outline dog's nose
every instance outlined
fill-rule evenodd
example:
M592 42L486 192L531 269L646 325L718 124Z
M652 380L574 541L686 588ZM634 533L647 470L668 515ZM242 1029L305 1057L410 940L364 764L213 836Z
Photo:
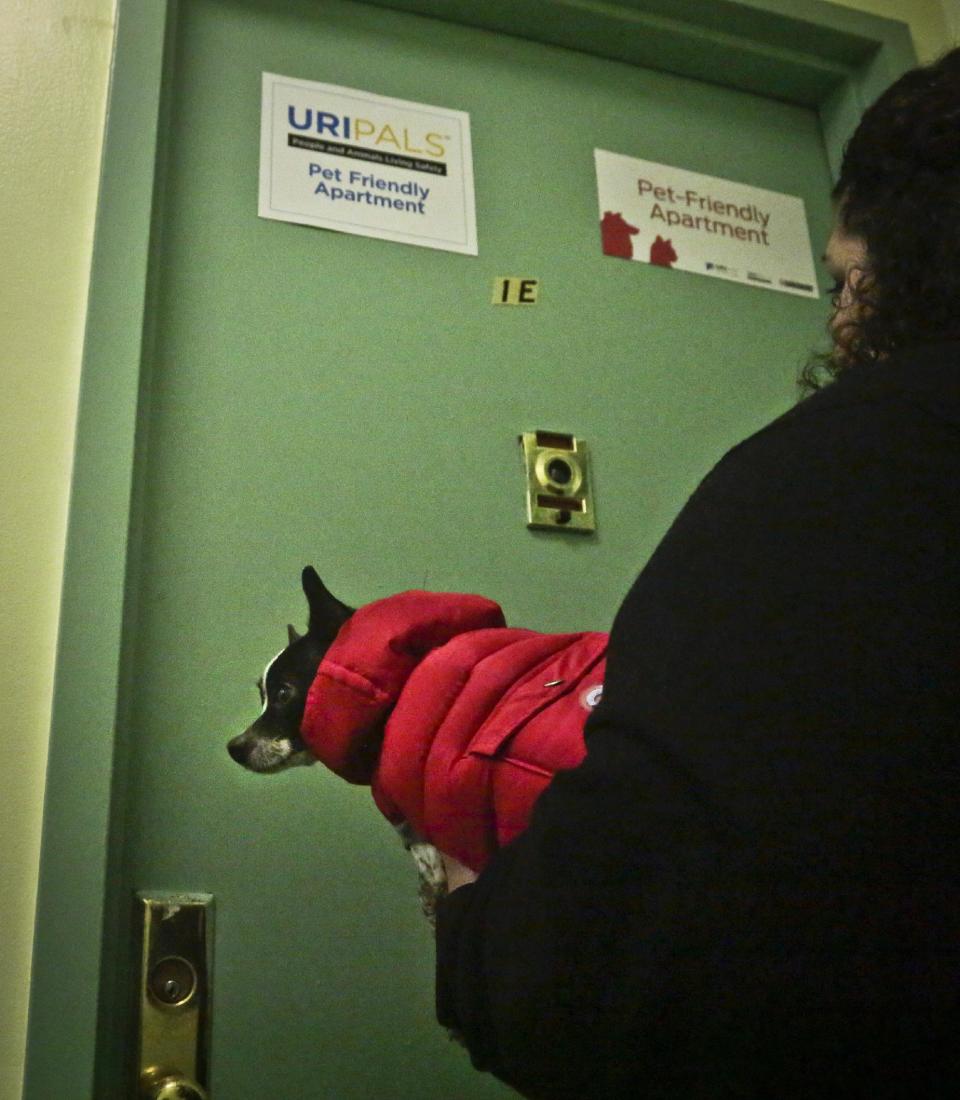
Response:
M245 748L242 743L236 740L232 740L227 747L229 753L232 759L239 764L243 764L245 760L246 754Z

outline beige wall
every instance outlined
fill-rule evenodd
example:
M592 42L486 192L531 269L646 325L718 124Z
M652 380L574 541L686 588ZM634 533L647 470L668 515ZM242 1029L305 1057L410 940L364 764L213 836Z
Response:
M953 44L953 36L949 30L945 9L957 6L960 0L828 0L838 5L905 22L910 25L916 50L921 61L932 60Z
M960 0L941 0L946 18L947 28L951 43L956 43L960 42Z
M14 1100L21 1095L28 979L54 651L82 333L115 0L0 0L0 309L0 542L0 837L0 1100Z
M55 640L80 355L115 0L0 0L0 237L4 262L0 270L0 373L5 387L0 409L0 695L4 705L0 733L0 833L3 837L0 877L0 1100L15 1100L21 1093L27 992ZM923 0L850 0L845 6L909 21L920 57L931 58L948 46L960 24L959 1Z

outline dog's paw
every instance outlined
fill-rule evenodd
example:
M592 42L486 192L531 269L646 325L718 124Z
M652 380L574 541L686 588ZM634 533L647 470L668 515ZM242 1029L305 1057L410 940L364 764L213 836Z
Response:
M442 857L436 847L423 840L405 822L397 827L405 847L413 858L417 870L419 883L419 897L422 910L431 928L435 928L437 903L447 894L447 879Z

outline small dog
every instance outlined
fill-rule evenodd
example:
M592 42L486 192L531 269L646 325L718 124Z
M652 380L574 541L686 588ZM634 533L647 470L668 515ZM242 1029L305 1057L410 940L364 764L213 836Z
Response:
M308 631L301 636L292 625L288 626L288 645L269 662L257 683L262 707L261 714L246 730L228 743L227 748L232 759L249 770L261 774L274 774L292 767L310 765L317 762L300 735L308 693L324 655L353 610L335 598L327 589L314 569L310 565L302 571L302 585L309 607ZM421 907L430 924L434 926L437 901L446 893L446 877L442 859L436 848L417 836L405 821L396 827L403 843L413 857L419 877Z

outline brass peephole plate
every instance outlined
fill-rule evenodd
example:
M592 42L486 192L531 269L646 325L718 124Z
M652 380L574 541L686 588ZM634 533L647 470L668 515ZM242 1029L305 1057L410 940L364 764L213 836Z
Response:
M584 441L568 434L549 431L524 432L520 437L526 476L527 526L534 529L590 533L596 530L589 469L589 451Z

